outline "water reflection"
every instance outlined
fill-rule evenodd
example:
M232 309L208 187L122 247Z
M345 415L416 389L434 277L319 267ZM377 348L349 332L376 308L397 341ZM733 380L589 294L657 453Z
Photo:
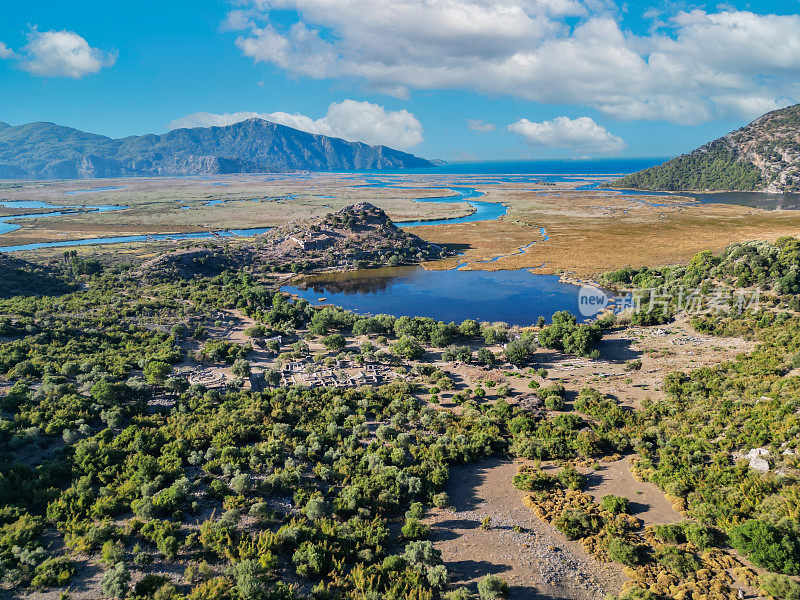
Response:
M568 310L578 315L578 286L560 282L557 276L534 274L526 270L480 271L451 270L445 271L428 271L420 267L399 267L340 273L335 273L305 278L299 282L284 286L282 290L293 293L315 305L330 303L363 314L387 313L397 316L425 316L448 322L473 318L484 321L502 321L518 325L531 325L541 316L548 318L557 310Z

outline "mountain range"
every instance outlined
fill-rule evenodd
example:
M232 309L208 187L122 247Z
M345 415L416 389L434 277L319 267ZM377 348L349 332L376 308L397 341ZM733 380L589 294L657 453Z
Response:
M661 164L608 183L606 187L619 187L649 190L665 190L758 191L778 193L800 191L800 105L793 105L761 116L749 124L688 153Z
M0 123L0 179L55 179L269 172L374 170L433 166L434 162L384 146L374 146L306 132L264 120L254 118L227 126L173 130L161 135L154 134L116 139L46 122L39 122L16 126Z

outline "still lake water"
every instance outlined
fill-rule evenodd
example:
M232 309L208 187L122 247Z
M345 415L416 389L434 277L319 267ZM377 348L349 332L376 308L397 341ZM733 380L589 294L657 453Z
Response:
M476 271L427 271L421 267L382 268L307 277L297 285L287 285L280 289L305 299L314 305L332 304L363 314L385 313L397 316L424 316L447 322L454 321L458 323L468 318L484 321L501 321L517 325L531 325L542 315L549 319L554 312L566 309L578 315L578 286L560 282L558 276L533 274L526 270Z
M528 326L542 316L549 318L557 310L568 310L578 315L578 286L559 282L556 276L533 274L526 270L500 271L426 271L420 267L399 267L317 277L302 284L282 288L319 305L319 297L327 298L326 302L365 314L387 313L396 315L427 316L440 320L461 322L466 317ZM473 186L570 181L584 182L579 189L594 189L601 183L601 177L626 174L658 164L664 159L615 159L588 161L540 161L457 163L440 167L394 171L342 174L354 176L354 187L418 189L410 185L443 191L441 197L421 198L416 201L445 203L468 202L475 210L472 214L459 218L398 223L401 227L409 227L495 220L506 214L506 206L478 199L484 194ZM253 229L166 235L134 235L0 247L3 252L44 248L171 239L175 240L257 235L268 229ZM721 203L771 210L800 210L800 194L729 193L679 194L702 204ZM63 209L85 213L108 210L123 210L128 207L114 205L58 207L39 201L17 203L5 201L2 206L21 208L59 208L55 212L0 217L0 236L19 227L13 220L20 218L43 218L60 215ZM676 193L628 191L616 191L637 201L640 196L670 196ZM307 179L311 174L264 174L264 181L284 178ZM73 191L68 195L115 190L120 188L92 188ZM541 230L542 239L533 243L547 243L546 231ZM209 181L210 185L226 185L220 182Z

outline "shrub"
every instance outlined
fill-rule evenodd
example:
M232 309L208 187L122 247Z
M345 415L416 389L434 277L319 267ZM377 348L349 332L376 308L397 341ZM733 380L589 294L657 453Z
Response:
M716 544L717 533L713 528L697 523L690 523L692 522L684 524L684 534L689 542L690 542L702 550L703 550Z
M565 488L573 490L580 490L586 484L586 477L571 466L566 466L558 473L557 477L561 485Z
M800 585L785 575L781 575L768 573L761 576L759 582L762 589L770 596L779 600L800 600Z
M129 572L124 563L120 562L105 573L101 581L101 592L108 598L116 598L123 599L127 596L131 577Z
M733 546L744 553L756 564L772 571L792 575L800 574L800 542L795 533L759 520L751 519L733 528L730 532L730 539Z
M328 512L328 505L324 500L317 498L313 498L306 503L305 512L306 516L311 520L317 520L325 517Z
M495 575L491 574L485 577L478 582L478 592L481 600L495 600L501 598L507 598L509 594L509 586L503 579Z
M439 508L444 508L450 505L450 498L446 492L440 492L442 493L435 494L432 499L433 505Z
M598 532L602 525L601 519L596 515L591 515L582 509L576 508L574 509L565 509L555 522L556 527L570 539L577 539L589 536Z
M615 515L627 512L629 502L627 498L611 495L607 495L602 498L601 503L603 507L614 515Z
M263 577L263 570L256 560L243 560L235 565L233 569L233 576L236 583L236 590L239 596L243 600L257 600L263 596L267 586Z
M609 556L614 561L629 566L636 566L642 564L644 557L644 546L632 543L622 538L616 537L611 537L606 544L606 550Z
M410 565L434 566L442 563L441 555L441 551L437 550L430 541L411 541L406 545L402 558Z
M624 371L628 372L641 370L642 366L642 361L639 359L635 359L626 362L624 369Z
M663 542L675 544L680 544L686 541L684 530L680 524L665 524L661 525L656 525L654 529L655 538Z
M541 470L535 470L530 469L520 472L512 478L513 484L519 489L525 491L534 491L551 489L556 483L557 479L553 476Z
M562 397L555 395L547 395L544 401L545 407L549 410L557 411L561 411L565 408L565 403Z
M697 571L701 564L694 555L680 548L670 545L660 547L656 550L655 557L657 562L679 577L685 577Z
M440 565L430 566L426 569L426 578L430 586L435 589L441 589L446 587L449 576L445 565L441 564Z
M473 597L468 588L461 587L447 592L442 595L443 600L472 600Z
M72 562L66 557L52 557L45 560L35 568L33 578L31 582L31 587L38 589L53 587L63 587L67 585L75 572L75 568Z
M429 533L429 528L424 524L415 518L412 518L407 520L401 529L402 534L406 539L415 540L424 539Z

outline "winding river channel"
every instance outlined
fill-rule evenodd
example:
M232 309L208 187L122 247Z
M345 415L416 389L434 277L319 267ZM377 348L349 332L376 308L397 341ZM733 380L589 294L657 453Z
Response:
M562 282L555 276L531 273L528 269L495 271L463 270L467 262L445 271L429 271L419 266L378 269L313 276L282 288L317 305L329 303L364 314L387 313L397 315L426 316L445 321L459 321L468 318L528 326L540 316L548 318L557 310L568 310L578 315L578 286ZM544 182L567 181L586 182L577 189L596 189L602 181L595 176L558 175L552 176L514 174L459 178L464 183L452 184L454 177L427 177L413 178L389 175L352 186L412 190L441 190L442 196L416 198L416 202L450 204L466 202L474 209L469 215L445 219L396 223L404 228L497 220L508 212L502 203L479 200L485 193L472 186L511 183L540 184ZM800 210L800 194L725 193L701 194L607 190L609 194L622 195L634 202L646 202L654 207L661 204L639 198L644 196L687 197L687 205L716 203L733 204L768 210ZM146 234L36 243L0 247L2 252L88 245L166 240L207 239L237 236L247 237L266 232L270 228L252 228L173 234ZM21 209L36 209L45 211L0 217L0 236L20 228L16 220L126 210L126 205L86 205L58 206L38 201L4 201L0 206ZM539 238L505 256L523 253L533 245L548 241L547 232L541 227ZM108 191L119 189L108 187L73 191L70 195ZM503 257L498 256L481 262L493 262ZM531 190L532 193L552 193L548 191Z

